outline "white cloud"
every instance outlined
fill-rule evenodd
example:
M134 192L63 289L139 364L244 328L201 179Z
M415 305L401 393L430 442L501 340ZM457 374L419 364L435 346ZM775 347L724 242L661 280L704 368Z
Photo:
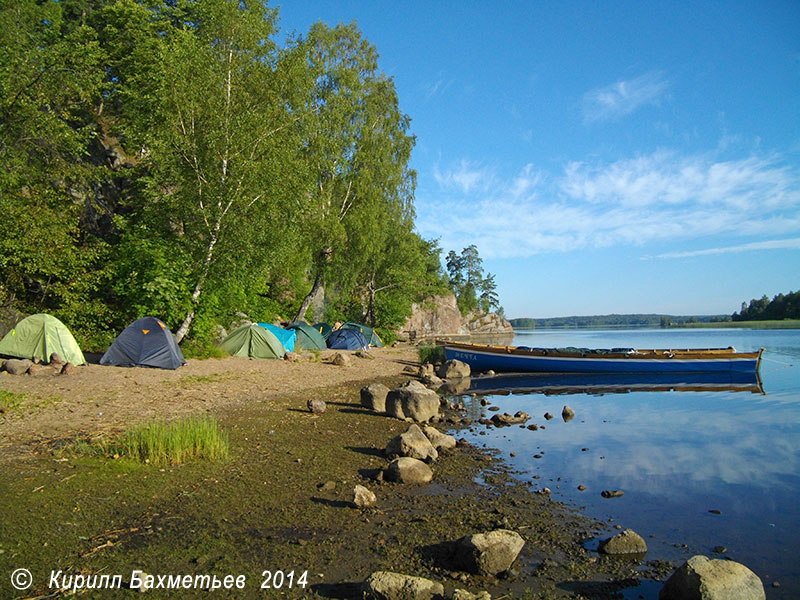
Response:
M480 166L479 164L465 160L461 160L458 166L441 172L438 166L434 166L434 178L441 187L458 190L464 194L469 194L474 191L479 190L486 190L490 185L493 178L493 174L488 168Z
M669 84L660 72L652 72L627 81L623 80L591 90L583 96L583 112L585 122L591 122L613 120L632 113L642 106L657 103L669 88Z
M770 241L800 234L800 176L774 158L752 156L732 161L718 161L706 155L683 157L667 151L608 164L568 163L560 175L551 176L529 163L514 176L506 177L479 164L463 161L455 168L443 173L435 169L434 176L441 189L435 197L417 198L418 226L424 236L438 237L443 248L459 248L475 243L486 258L526 257L545 252L563 252L577 249L676 243L685 247L687 241L717 237L716 250L700 251L701 255L727 251L755 251L770 248L795 248L798 240ZM744 237L757 241L737 246L720 242L726 236ZM664 258L678 256L673 254L659 255Z
M712 248L702 250L690 251L674 252L659 254L654 258L681 258L708 255L713 255L755 251L781 249L796 249L800 250L800 238L789 238L791 239L768 240L759 242L755 242L732 246Z

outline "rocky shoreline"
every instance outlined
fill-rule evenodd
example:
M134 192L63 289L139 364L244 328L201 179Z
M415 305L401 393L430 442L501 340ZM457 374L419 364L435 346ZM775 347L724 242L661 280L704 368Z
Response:
M408 353L388 349L371 357L352 356L339 367L331 354L319 362L235 361L223 365L238 370L227 380L220 363L210 372L169 376L171 391L159 403L163 413L174 408L169 398L194 398L196 407L215 415L230 433L233 458L225 464L190 464L168 469L119 464L114 460L75 458L43 424L46 415L67 420L85 404L101 414L138 398L137 386L150 398L165 384L159 373L115 369L121 385L102 389L120 398L101 398L86 379L90 369L71 376L4 376L2 387L53 392L68 381L74 398L31 408L30 414L4 414L2 426L34 425L39 430L30 456L5 461L7 488L0 492L0 506L6 525L0 553L0 572L9 572L21 564L32 570L42 596L49 592L41 575L56 566L79 573L124 572L135 566L148 573L179 572L246 573L253 582L265 568L307 572L307 586L264 591L253 585L231 597L413 598L613 598L642 581L662 582L677 565L647 560L628 550L640 547L635 535L587 518L519 479L496 454L459 441L458 428L474 426L456 397L441 397L420 382L457 391L465 373L461 365L415 366ZM700 571L720 571L717 561L696 560L681 571L681 580L698 581ZM629 557L587 549L587 539L617 539ZM265 372L284 376L284 392L264 393ZM36 597L13 595L6 578L0 581L1 597ZM289 375L298 382L292 393L285 392ZM323 377L334 385L313 386L314 377ZM236 383L238 392L219 403Z

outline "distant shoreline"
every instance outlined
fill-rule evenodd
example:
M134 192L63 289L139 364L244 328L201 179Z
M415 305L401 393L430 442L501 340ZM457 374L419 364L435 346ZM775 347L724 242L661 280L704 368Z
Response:
M690 323L675 323L665 327L652 324L623 324L590 326L568 325L533 327L514 327L514 332L531 332L543 330L602 330L617 329L621 330L632 329L749 329L800 329L800 319L788 319L784 320L746 321L733 321L715 322L709 321Z

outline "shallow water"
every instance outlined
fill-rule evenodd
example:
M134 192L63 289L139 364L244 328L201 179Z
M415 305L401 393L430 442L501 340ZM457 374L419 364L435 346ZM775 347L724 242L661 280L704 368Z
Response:
M529 422L547 426L535 432L518 426L500 428L477 426L459 433L474 443L499 449L522 478L530 480L533 488L550 487L554 499L580 507L585 514L636 530L648 542L648 560L662 558L680 562L694 554L724 556L747 565L763 579L768 599L800 598L800 452L800 330L573 330L518 332L513 344L542 347L734 347L741 352L766 347L760 370L764 393L691 387L694 391L641 391L642 387L573 388L569 394L534 392L484 395L492 404L511 414L521 410L531 415ZM627 592L626 597L656 599L660 585L648 585ZM475 416L495 414L480 405L478 396L465 398ZM560 416L565 403L575 410L575 418L566 423ZM623 497L607 499L600 495L602 490L623 490ZM718 545L728 549L723 555L713 553ZM547 422L542 415L547 411L556 417ZM596 541L589 540L586 547L596 548Z

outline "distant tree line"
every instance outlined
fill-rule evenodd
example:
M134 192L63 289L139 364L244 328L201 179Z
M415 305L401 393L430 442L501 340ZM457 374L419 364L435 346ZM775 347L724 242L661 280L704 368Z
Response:
M732 321L749 321L795 319L800 319L800 291L785 294L781 293L775 296L770 300L766 294L759 299L752 299L749 303L743 302L741 306L741 310L737 313L733 313L731 317Z
M319 23L278 43L278 10L260 2L218 0L6 0L0 7L0 188L0 311L48 312L64 320L89 346L101 346L135 318L146 315L161 317L182 339L209 340L218 324L228 324L239 311L262 320L303 318L324 289L325 318L356 320L391 330L403 322L413 302L447 289L438 245L414 232L415 172L408 166L415 139L409 130L410 118L400 110L393 80L378 68L378 53L354 24L331 27ZM492 284L474 278L472 264L459 269L483 306L497 303Z
M625 327L666 327L682 325L687 323L720 322L730 320L726 315L686 316L680 316L657 314L613 314L609 315L577 316L550 318L519 318L510 320L511 325L515 328L525 329L546 328L602 328Z

